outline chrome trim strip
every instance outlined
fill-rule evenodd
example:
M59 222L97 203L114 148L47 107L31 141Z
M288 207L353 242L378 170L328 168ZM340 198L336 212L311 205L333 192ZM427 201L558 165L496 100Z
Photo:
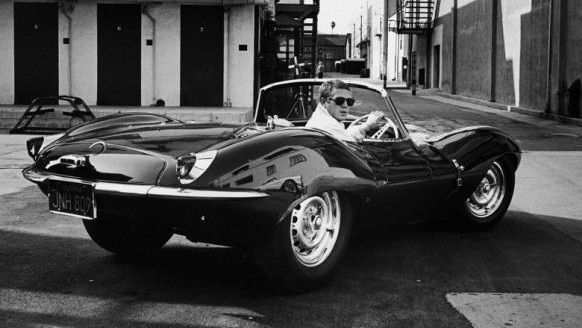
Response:
M250 191L227 191L205 190L199 190L178 188L160 187L153 187L149 190L148 195L165 197L176 198L182 198L186 199L190 198L207 199L225 198L232 199L264 198L269 196L269 194L260 192Z
M95 185L95 190L100 192L120 194L147 195L149 190L153 187L150 185L142 185L124 184L118 183L96 182Z
M50 213L55 214L61 215L78 218L86 220L95 220L96 217L94 218L86 216L84 216L68 213L51 210L49 210Z
M268 193L252 191L222 190L200 190L169 187L164 187L149 185L143 185L103 182L92 182L74 178L62 177L37 171L34 167L29 167L23 171L24 177L33 182L42 183L48 179L69 182L73 182L93 185L96 192L112 194L125 194L130 195L159 197L183 199L255 199L269 197Z

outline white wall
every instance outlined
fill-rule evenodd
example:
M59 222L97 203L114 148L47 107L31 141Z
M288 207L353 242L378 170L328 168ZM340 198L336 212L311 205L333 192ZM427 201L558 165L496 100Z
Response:
M150 8L150 14L156 21L156 35L153 46L146 46L146 39L153 39L152 21L142 14L141 106L148 106L155 102L154 99L163 99L167 106L180 106L180 3L165 3ZM59 62L59 94L69 94L83 98L88 105L95 105L97 101L97 0L75 1L75 9L70 15L72 19L71 33L69 37L68 21L65 15L59 12L58 40ZM225 50L224 102L228 98L233 107L251 107L253 103L255 43L254 5L232 6L229 15L229 30L224 30ZM0 1L0 76L0 104L14 104L14 1ZM239 51L239 45L247 45L247 51ZM69 46L62 42L67 36L70 40ZM72 60L69 66L69 50ZM36 2L46 2L49 0L39 0ZM155 76L155 95L154 92L154 74Z
M229 26L225 31L225 48L224 91L224 102L229 101L233 107L252 107L253 101L255 42L254 6L236 6L231 8L229 13L225 13L225 16L230 16L230 23L225 22L225 26ZM239 51L239 45L247 45L247 51Z
M75 9L71 15L72 19L72 33L70 46L72 51L72 95L82 98L88 105L95 105L97 101L97 8L96 1L80 1L75 4ZM60 24L66 24L66 19L61 14ZM60 70L66 70L66 66L60 66ZM60 90L61 93L68 93L68 90Z
M180 25L180 4L165 4L150 9L150 15L156 20L156 34L153 46L146 46L146 39L153 39L153 26L151 20L146 16L142 14L142 74L141 78L142 82L142 105L146 106L155 103L155 100L160 99L165 101L166 106L180 106L180 38L181 34ZM154 71L154 59L155 61L155 74ZM155 95L154 92L154 82L155 84Z

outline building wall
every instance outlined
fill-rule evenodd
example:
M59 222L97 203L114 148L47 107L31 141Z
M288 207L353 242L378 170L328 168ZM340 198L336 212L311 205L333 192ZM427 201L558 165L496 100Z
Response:
M520 72L517 86L516 105L532 108L543 108L547 97L547 83L548 37L549 1L537 1L534 5L526 7L519 17L520 23L517 29L513 33L520 31L521 37L516 43L520 45L521 51L519 58L515 63Z
M571 116L580 116L580 104L579 89L576 85L582 78L582 63L578 55L582 46L582 9L577 2L564 0L467 0L457 0L457 29L454 31L454 0L442 0L432 39L432 45L437 44L437 37L442 40L442 71L441 90L484 100L490 100L507 105L523 107L540 111L545 111L549 95L551 112ZM553 3L552 45L548 47L550 3ZM548 89L548 61L552 62L550 84ZM453 49L453 41L456 34L457 48ZM577 99L571 99L572 89ZM456 53L456 66L453 60Z
M95 1L83 1L75 4L75 9L71 15L72 19L72 26L70 40L70 44L72 55L72 95L82 98L88 104L95 105L97 101L97 6ZM58 20L60 25L66 24L66 20L61 13ZM67 66L60 66L59 71L64 71L68 69ZM62 94L68 94L68 89L60 90ZM60 81L61 86L64 82Z
M13 16L14 6L12 2L8 2L0 1L0 58L3 58L0 61L0 104L10 104L14 103L14 37L14 21Z
M251 107L254 101L252 89L253 83L255 50L254 41L254 6L246 6L242 7L232 7L230 10L230 27L227 33L231 36L225 35L225 41L230 43L224 45L228 52L229 59L227 62L228 70L225 69L224 81L225 85L224 89L227 100L231 102L233 106L240 107ZM247 50L239 50L239 45L246 45Z
M430 88L440 88L441 83L443 74L443 65L442 46L443 42L442 33L443 26L439 25L434 28L431 39L430 44L430 49L427 50L431 52L430 65L430 69L431 73L429 77L430 81ZM440 53L438 57L435 57L434 50L435 46L440 46ZM439 67L440 72L439 73L438 81L436 80L435 73L436 75L435 68ZM436 61L438 58L438 64Z
M141 80L142 78L141 90L142 104L146 105L153 104L159 99L164 100L167 106L180 106L180 100L180 59L180 4L163 4L165 5L155 6L149 9L149 13L155 21L155 39L153 34L154 25L150 19L146 16L142 14L142 51L141 55L142 59ZM153 39L153 46L147 46L146 39Z
M180 3L163 3L150 8L149 12L156 22L156 35L154 40L152 20L142 14L141 85L141 106L149 106L159 99L164 99L166 106L180 106ZM70 37L67 17L59 10L59 94L69 94L83 98L89 106L97 103L97 4L97 0L74 2L75 7L71 15L71 33ZM224 78L224 100L236 107L251 107L253 103L255 41L255 16L254 5L232 6L229 14L224 17L230 17L230 36L225 29L225 42L229 42L228 49L225 45L225 62L227 50L229 55ZM14 104L14 1L0 1L0 55L3 59L0 63L0 104ZM154 46L146 45L146 39L153 39ZM247 51L239 51L239 45L247 45ZM70 45L63 44L63 38L70 38ZM54 2L47 0L38 0L37 2Z
M566 28L567 42L565 42L566 69L564 78L569 89L569 92L566 101L566 108L564 111L567 115L579 117L582 117L582 111L580 89L580 85L582 78L582 32L582 9L579 2L571 0L567 2L568 7L567 11L567 24ZM576 108L569 107L569 105L574 106ZM554 110L558 111L559 109Z
M491 35L491 10L492 2L489 0L476 0L459 6L457 12L458 21L457 26L457 81L464 81L457 84L457 93L468 96L483 99L490 99L490 93L489 86L491 83L491 49L490 45Z

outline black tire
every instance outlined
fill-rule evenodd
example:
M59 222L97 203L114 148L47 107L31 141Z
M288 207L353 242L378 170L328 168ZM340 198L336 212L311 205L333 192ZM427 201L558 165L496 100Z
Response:
M505 214L510 204L513 195L515 183L515 168L509 160L502 158L493 162L474 192L463 202L459 206L454 216L457 220L457 225L461 228L467 230L480 231L489 229L498 223Z
M125 256L146 254L159 249L166 244L173 234L170 228L162 223L153 220L149 218L130 218L104 214L99 213L97 219L93 220L82 220L87 232L94 242L103 248L113 253Z
M273 287L280 291L297 293L311 290L329 281L336 269L347 247L352 228L353 212L347 197L341 196L336 192L326 192L308 198L295 207L274 230L272 236L268 242L259 246L256 253ZM318 247L313 247L303 240L308 239L313 232L313 241L322 240ZM334 217L328 216L322 219L324 211L335 213ZM328 210L321 210L320 205L328 202ZM316 216L310 209L320 208ZM301 233L296 230L301 227L305 227ZM340 222L334 225L334 221ZM306 251L309 247L311 252Z

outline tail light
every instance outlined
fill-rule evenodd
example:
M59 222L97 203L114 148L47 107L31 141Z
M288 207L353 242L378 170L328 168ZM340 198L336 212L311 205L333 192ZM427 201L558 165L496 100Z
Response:
M217 152L217 150L199 153L192 153L180 156L177 160L176 169L176 173L179 179L181 184L188 184L194 181L200 177L208 168L211 164L216 156Z
M32 159L36 159L36 158L39 153L44 141L44 137L36 137L26 141L28 154Z
M27 140L27 149L29 156L35 160L40 152L49 145L64 136L64 133L55 134L43 137L37 137Z

